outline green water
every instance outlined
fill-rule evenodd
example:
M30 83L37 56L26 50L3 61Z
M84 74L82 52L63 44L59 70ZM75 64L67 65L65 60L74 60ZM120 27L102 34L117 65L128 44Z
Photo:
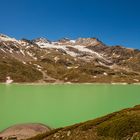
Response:
M84 121L99 117L107 114L127 107L131 107L135 105L140 104L140 86L136 85L15 85L17 84L12 85L8 85L0 84L0 130L1 130L15 124L22 123L35 122L40 123L47 124L51 127L55 128L65 126Z

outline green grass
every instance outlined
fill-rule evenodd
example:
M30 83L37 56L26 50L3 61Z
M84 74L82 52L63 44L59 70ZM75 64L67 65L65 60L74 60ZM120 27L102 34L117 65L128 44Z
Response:
M7 76L10 76L14 81L15 82L34 82L38 80L42 79L42 73L31 66L29 65L25 65L18 61L14 59L8 59L10 60L6 60L0 61L0 82L5 82Z

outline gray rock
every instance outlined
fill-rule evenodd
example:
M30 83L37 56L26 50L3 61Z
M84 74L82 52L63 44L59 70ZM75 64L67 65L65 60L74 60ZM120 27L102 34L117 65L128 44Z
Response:
M21 140L30 138L36 136L40 134L43 134L50 131L51 129L51 128L45 125L36 123L30 123L26 124L21 124L15 125L6 129L0 133L0 139L4 140L11 139Z

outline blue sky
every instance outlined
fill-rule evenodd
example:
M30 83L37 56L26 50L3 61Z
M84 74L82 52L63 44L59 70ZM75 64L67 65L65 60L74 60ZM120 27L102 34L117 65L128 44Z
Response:
M0 0L0 33L6 34L10 36L14 37L18 39L22 38L26 38L30 39L40 37L45 37L51 40L56 40L61 38L66 37L73 39L80 37L96 37L105 43L109 45L121 45L132 48L140 48L140 0Z

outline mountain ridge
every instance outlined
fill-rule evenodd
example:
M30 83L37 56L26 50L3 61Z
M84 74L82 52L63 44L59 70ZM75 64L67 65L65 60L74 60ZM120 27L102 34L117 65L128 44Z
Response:
M140 81L140 51L137 49L127 48L120 46L109 46L105 44L97 38L79 38L75 40L71 40L67 38L63 38L57 41L51 41L46 38L38 38L31 40L25 39L17 40L6 35L0 34L0 59L1 57L0 64L0 82L5 82L6 77L9 76L16 82L45 82L49 83L51 82L55 83L59 82L63 83L67 82L76 83L97 83L95 82L104 83L112 83L117 82L136 83Z

